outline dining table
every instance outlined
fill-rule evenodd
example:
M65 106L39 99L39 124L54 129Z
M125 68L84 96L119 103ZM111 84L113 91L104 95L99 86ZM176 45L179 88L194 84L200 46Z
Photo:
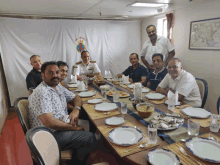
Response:
M120 86L120 83L116 81L104 80L106 85L110 85L110 90L114 87L116 90L125 92L130 96L126 97L120 97L116 104L118 108L112 111L106 112L102 112L95 110L94 106L98 104L92 104L87 101L94 99L102 99L100 86L94 82L88 85L88 90L95 93L89 97L81 97L83 103L82 107L88 115L90 119L101 133L103 137L109 144L114 152L118 154L122 159L131 164L138 164L145 165L150 164L147 158L149 151L153 151L153 149L161 149L166 151L168 150L175 154L183 165L196 165L200 163L206 165L219 164L214 162L205 160L197 157L188 150L185 144L181 139L190 139L195 137L188 135L187 122L190 117L182 113L181 109L187 107L191 106L183 103L179 106L174 108L174 110L170 111L165 103L167 99L166 97L160 100L156 100L146 99L145 96L147 93L142 93L142 97L145 98L147 102L153 104L155 108L153 115L147 118L142 118L134 107L131 101L131 98L134 98L133 92L133 88L131 88L127 85ZM175 113L184 118L184 122L181 126L176 129L172 130L158 130L157 134L158 140L156 144L148 144L148 126L154 117L164 113L168 113L170 114ZM110 132L115 129L121 127L127 127L136 128L142 132L143 136L140 142L133 145L124 146L113 143L109 137ZM198 137L204 138L208 138L213 137L216 141L220 142L220 132L211 132L209 126L210 128L210 118L201 119L195 118L190 119L196 122L200 121L200 128ZM122 116L127 120L121 125L107 125L105 120L111 117L121 117L121 106L120 102L127 102L128 113ZM113 103L113 97L108 95L106 100L101 101L107 103ZM78 88L75 86L73 87L69 87L67 88L77 94L81 93L75 90ZM189 156L184 155L181 151L180 148L181 146ZM147 147L139 147L139 146L147 141ZM150 90L148 93L154 93L156 92Z

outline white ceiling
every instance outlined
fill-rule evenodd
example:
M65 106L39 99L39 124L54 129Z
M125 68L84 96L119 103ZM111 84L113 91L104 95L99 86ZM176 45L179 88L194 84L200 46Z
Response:
M192 2L188 2L191 0L139 0L141 1L135 0L1 0L0 11L0 15L24 15L40 17L42 16L57 17L81 18L94 19L140 19L154 15L156 15L167 12L176 10L185 6L197 3L201 3L206 0L193 0ZM163 11L159 13L157 11L158 8L151 8L133 7L127 6L136 1L140 2L161 3L168 3L169 5L167 8L163 8Z

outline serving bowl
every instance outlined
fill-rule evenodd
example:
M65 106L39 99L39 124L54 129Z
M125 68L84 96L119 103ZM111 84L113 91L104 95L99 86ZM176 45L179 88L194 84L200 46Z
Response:
M137 104L145 102L146 100L141 99L143 100L136 100L133 98L129 98L129 99L132 103L133 106L135 110L137 110L136 107Z
M138 112L139 116L141 116L143 118L147 118L151 116L154 112L155 107L154 106L153 104L148 103L144 102L146 103L140 103L136 105L136 108Z

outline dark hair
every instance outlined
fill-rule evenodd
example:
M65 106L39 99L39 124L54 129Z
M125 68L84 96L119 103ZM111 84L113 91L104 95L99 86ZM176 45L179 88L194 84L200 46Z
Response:
M150 25L148 26L147 26L146 30L151 27L153 26L155 29L156 31L156 29L155 25Z
M152 59L152 61L154 57L159 56L160 56L162 61L163 61L163 55L159 53L155 53L154 55L153 53Z
M81 56L84 54L82 53L88 52L89 54L89 52L85 50L86 51L81 52Z
M61 61L57 61L57 65L58 67L63 66L67 66L67 68L69 68L66 62Z
M46 67L50 65L56 65L57 67L57 62L53 61L50 61L48 62L43 63L42 67L41 65L41 73L45 73Z
M37 56L40 57L39 55L32 55L30 58L30 62L32 58Z
M136 56L136 58L139 59L139 57L137 53L134 53L130 54L129 59L131 55L137 55Z

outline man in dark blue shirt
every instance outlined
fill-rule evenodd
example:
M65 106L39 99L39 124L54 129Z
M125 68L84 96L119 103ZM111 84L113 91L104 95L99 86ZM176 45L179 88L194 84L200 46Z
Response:
M40 56L38 55L32 55L30 58L31 66L32 64L33 68L28 74L26 78L27 90L28 88L29 94L31 94L30 88L35 88L42 82L41 71L41 67L43 62L42 61Z
M132 53L129 58L130 60L130 64L131 62L132 66L130 66L121 74L118 74L119 79L121 76L122 78L122 74L124 74L126 76L130 75L129 76L129 80L131 83L140 82L143 84L146 83L148 73L148 69L141 65L140 65L139 61L139 57L138 54L134 53Z
M156 89L159 84L163 79L168 72L166 68L164 67L163 56L164 55L157 53L159 54L155 54L152 56L153 66L156 69L148 75L147 82L147 87L151 89L152 90L156 91Z

